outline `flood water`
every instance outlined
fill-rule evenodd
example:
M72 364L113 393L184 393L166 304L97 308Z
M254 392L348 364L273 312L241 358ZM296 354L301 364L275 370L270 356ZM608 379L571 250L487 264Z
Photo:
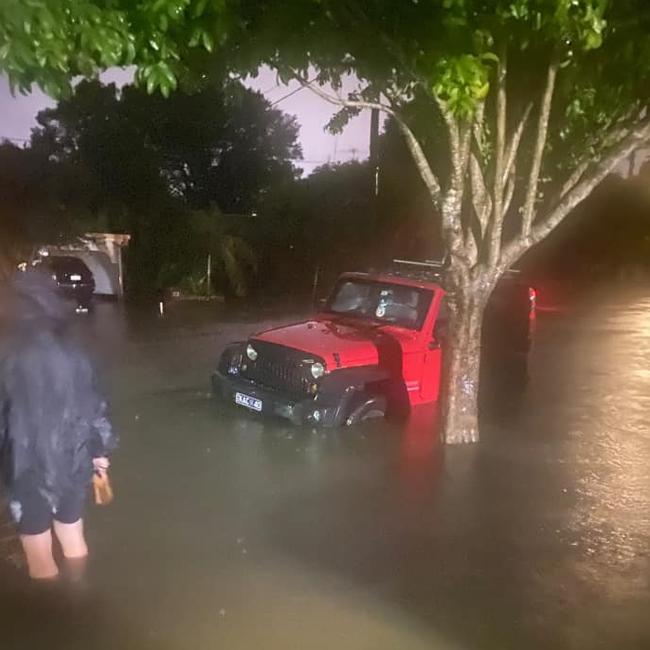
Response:
M440 449L428 410L417 412L408 423L378 423L341 431L315 431L257 419L211 401L207 378L222 345L261 327L260 318L239 316L215 305L174 305L163 319L150 312L103 304L79 326L105 364L121 448L114 461L115 504L105 509L91 507L87 525L92 554L86 591L32 590L5 557L0 559L0 648L8 650L23 648L195 650L310 649L338 650L650 648L650 292L596 300L573 309L540 313L528 384L511 383L488 394L482 443L471 447ZM0 552L8 556L11 544L0 540Z

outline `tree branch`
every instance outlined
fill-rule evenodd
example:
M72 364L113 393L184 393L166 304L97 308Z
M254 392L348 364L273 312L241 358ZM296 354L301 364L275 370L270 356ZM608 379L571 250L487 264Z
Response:
M465 199L466 187L466 181L470 165L472 136L473 132L473 124L467 124L460 127L460 137L459 168L453 175L452 184L457 194L459 207L458 220L461 224L462 231L462 218ZM464 237L465 248L464 249L464 256L468 266L473 267L478 260L479 242L476 238L470 221L465 230Z
M506 178L505 169L506 126L507 108L506 82L507 78L507 49L503 46L499 60L497 71L496 125L495 161L493 195L493 207L488 239L488 258L490 266L494 265L498 259L500 252L504 213L503 212L504 186Z
M592 162L588 156L580 162L562 186L558 199L558 203L567 195L569 191L575 187L582 178ZM612 133L608 134L608 138L610 147L616 145L629 135L630 131L630 124L621 124L616 128L612 129Z
M462 130L458 121L442 100L435 94L435 98L447 126L451 164L450 185L442 198L441 207L442 233L448 250L452 258L452 266L458 267L454 272L461 272L466 276L472 264L471 253L466 247L462 224L462 211L465 176L472 133L471 125ZM460 261L462 269L457 266Z
M475 267L478 257L479 251L477 238L472 228L470 226L465 234L464 239L464 248L466 259L468 263L468 268L471 268Z
M472 203L476 217L480 227L481 239L484 238L487 227L490 214L492 210L492 200L487 188L480 164L475 154L470 154L469 170L472 198Z
M464 191L465 187L465 180L469 163L471 148L473 126L468 124L469 125L459 126L460 139L459 162L458 172L459 176L459 189Z
M465 178L469 177L471 200L474 215L478 224L478 232L474 225L474 220L471 216L464 229L464 236L466 256L470 265L474 266L478 261L480 249L484 238L492 205L491 197L489 193L481 165L479 160L483 153L483 130L485 107L485 102L480 102L476 108L473 121L463 132L461 144L461 159L460 163L463 182L462 186L463 192L461 196L461 221L462 219L462 207L464 203Z
M588 158L579 163L563 185L559 194L559 201L562 201L569 191L574 188L581 179L587 170L591 162Z
M476 256L478 256L478 249L484 238L492 206L492 201L481 165L480 159L483 154L484 143L483 138L483 130L485 107L485 102L481 102L477 108L472 128L474 151L470 145L468 165L472 206L479 226L480 236L479 241L473 241L476 248ZM468 228L468 234L474 234L471 222Z
M442 198L442 190L438 179L433 172L424 152L420 144L412 131L404 121L393 112L393 116L397 123L405 139L414 161L423 180L435 205L440 206Z
M474 143L479 154L483 154L484 143L483 132L485 113L485 103L483 100L477 107L472 129L474 137Z
M449 142L449 150L452 172L457 171L460 165L459 161L460 147L460 138L458 122L442 100L440 99L438 95L434 94L434 98L442 115L447 127Z
M338 93L330 94L306 79L296 71L292 71L293 76L303 87L308 89L329 103L343 107L365 109L375 109L386 113L395 120L406 141L408 147L423 181L429 192L434 204L440 205L442 200L442 194L440 182L431 169L423 149L412 131L408 125L394 108L381 102L374 102L362 100L349 100Z
M514 174L510 175L506 184L504 201L503 210L504 217L508 213L514 195L515 185L515 181Z
M617 165L650 140L650 119L635 128L621 141L606 152L591 172L582 178L547 215L536 224L526 237L521 236L510 242L503 252L499 266L499 271L503 272L508 268L527 250L544 239L572 210L588 196L591 192Z
M558 63L552 62L548 68L546 82L539 113L537 128L537 137L533 157L532 167L525 200L522 218L522 235L525 239L529 235L534 215L542 161L547 139L548 126L558 67Z
M314 82L304 78L297 71L292 71L293 76L303 87L308 89L329 103L340 106L352 108L371 109L376 109L384 112L398 119L398 117L392 107L380 102L374 102L363 100L353 100L347 99L338 93L331 94L325 91L319 86L314 84Z
M532 101L525 108L506 150L506 161L504 169L504 183L507 181L512 171L519 148L522 136L533 106Z

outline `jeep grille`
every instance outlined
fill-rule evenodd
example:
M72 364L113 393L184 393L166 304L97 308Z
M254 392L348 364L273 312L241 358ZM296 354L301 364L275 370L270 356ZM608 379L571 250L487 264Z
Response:
M288 394L297 398L301 398L310 394L310 387L314 382L310 369L310 363L306 363L306 359L320 360L304 352L271 343L256 341L251 341L259 355L255 361L244 358L245 368L242 368L241 376L259 386Z

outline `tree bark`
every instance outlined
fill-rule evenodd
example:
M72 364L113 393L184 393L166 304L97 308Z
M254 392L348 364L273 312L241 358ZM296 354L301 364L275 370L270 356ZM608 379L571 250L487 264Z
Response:
M445 366L445 385L447 389L445 404L442 435L445 442L449 444L474 443L479 441L478 412L478 396L481 355L481 330L486 301L482 292L478 295L472 286L451 287L453 298L450 302L450 325L448 333Z

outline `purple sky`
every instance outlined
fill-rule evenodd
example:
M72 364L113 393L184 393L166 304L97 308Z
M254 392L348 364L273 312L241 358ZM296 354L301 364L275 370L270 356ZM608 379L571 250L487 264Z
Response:
M370 116L367 111L352 121L341 135L333 136L324 131L324 127L336 108L308 90L304 89L277 103L277 107L288 113L296 116L301 127L300 138L303 149L304 161L298 164L307 174L320 164L367 158L370 122ZM35 116L41 110L55 103L36 88L29 96L19 95L12 97L5 77L0 76L0 139L5 138L13 139L19 144L29 139L31 128L36 125ZM297 82L288 86L279 83L274 73L268 69L262 69L258 78L248 80L247 85L264 93L271 102L276 102L298 87ZM124 71L117 70L103 75L105 81L123 83L130 76ZM352 87L354 82L348 81L348 86Z

